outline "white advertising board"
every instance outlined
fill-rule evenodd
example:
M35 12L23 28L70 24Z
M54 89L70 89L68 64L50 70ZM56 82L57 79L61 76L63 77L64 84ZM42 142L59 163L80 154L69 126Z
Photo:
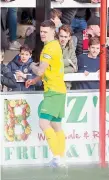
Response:
M32 164L39 165L46 163L50 161L52 157L52 155L47 145L47 143L42 131L40 130L38 122L38 107L43 98L42 94L17 94L13 95L1 95L2 109L1 115L2 129L2 165ZM99 94L96 92L89 92L85 93L67 93L66 104L65 117L63 120L63 128L65 132L66 138L66 161L73 164L77 163L81 164L82 163L94 163L99 162L99 98ZM106 120L106 159L109 163L109 92L107 92L107 97Z

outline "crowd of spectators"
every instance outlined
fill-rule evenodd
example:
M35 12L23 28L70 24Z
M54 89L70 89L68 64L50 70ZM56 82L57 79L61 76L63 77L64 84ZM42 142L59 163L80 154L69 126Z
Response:
M56 37L59 41L62 48L65 74L70 73L84 73L85 77L89 75L89 73L97 73L99 78L100 66L100 12L98 8L94 9L86 8L73 9L75 8L68 8L64 9L51 9L49 15L49 19L55 23L56 29ZM35 78L35 74L30 70L30 65L35 59L32 53L33 52L37 53L37 48L35 40L36 29L28 29L26 34L26 38L23 46L21 46L19 42L17 42L16 34L17 18L16 14L18 9L14 8L3 8L1 12L1 38L2 36L1 43L1 52L2 56L6 49L15 50L19 50L18 55L13 58L6 67L2 62L1 71L1 77L5 76L9 75L8 83L4 80L1 81L2 85L6 85L9 91L26 91L43 90L43 83L41 82L35 85L28 88L25 87L25 82L29 79ZM66 86L68 90L77 89L99 89L99 81L85 82L81 82L66 82ZM109 46L108 41L106 45L107 49L107 71L109 71ZM9 33L9 43L6 35L6 21L5 19L7 16ZM14 24L10 23L10 18L14 18ZM40 41L40 45L37 46L41 46L40 51L43 45ZM109 88L108 80L107 82L107 88ZM11 77L12 83L10 80L10 76ZM36 47L36 51L35 50Z

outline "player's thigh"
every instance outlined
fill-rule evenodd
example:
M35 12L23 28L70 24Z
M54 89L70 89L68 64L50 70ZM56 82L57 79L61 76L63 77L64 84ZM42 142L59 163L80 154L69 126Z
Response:
M39 125L40 127L43 131L51 127L50 121L46 119L41 119L40 117L39 121Z
M51 124L51 126L54 130L55 131L57 132L62 130L62 127L61 122L53 122L53 121L49 124Z

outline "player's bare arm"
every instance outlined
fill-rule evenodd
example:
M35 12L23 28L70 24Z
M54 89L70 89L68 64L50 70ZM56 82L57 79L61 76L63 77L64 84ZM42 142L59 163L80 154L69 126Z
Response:
M39 66L36 66L33 62L30 67L34 74L38 75L38 76L42 77L47 68L48 68L49 64L46 62L41 62Z
M33 73L37 75L38 76L33 79L30 79L25 82L25 87L27 88L32 85L34 85L39 81L41 80L44 73L47 68L48 68L49 64L46 62L41 62L39 66L37 66L38 64L33 62L30 66L30 67L33 72Z

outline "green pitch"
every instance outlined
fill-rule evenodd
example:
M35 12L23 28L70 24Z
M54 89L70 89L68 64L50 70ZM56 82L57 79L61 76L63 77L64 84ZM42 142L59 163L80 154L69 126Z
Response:
M74 166L67 168L69 169L61 168L55 169L51 169L47 167L44 168L32 166L22 166L18 167L6 167L1 169L1 180L109 180L109 168L107 168L103 169L96 166L86 166L82 167Z

